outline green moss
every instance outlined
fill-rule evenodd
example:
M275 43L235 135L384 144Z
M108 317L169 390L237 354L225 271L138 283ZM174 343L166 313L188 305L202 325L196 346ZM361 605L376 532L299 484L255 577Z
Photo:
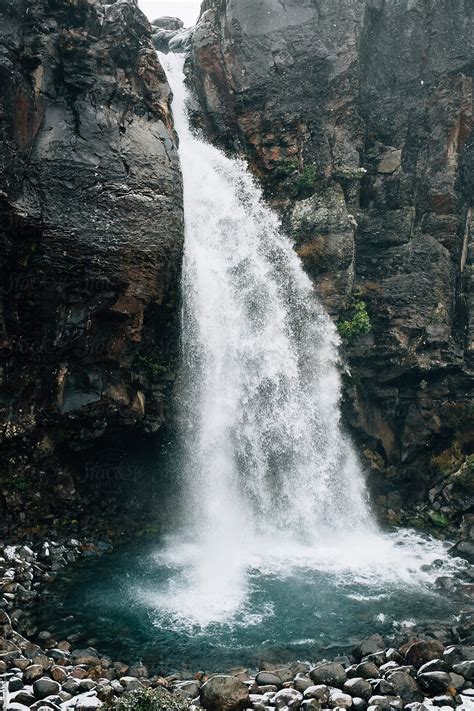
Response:
M108 708L117 711L187 711L191 703L178 694L173 695L164 689L160 688L154 689L145 689L126 693L118 700L109 705Z
M295 197L303 198L308 197L315 192L317 183L317 175L315 165L309 165L304 168L299 175L297 180L295 183L293 192Z
M162 376L170 372L170 365L162 363L155 357L147 353L140 353L135 356L134 367L143 367L151 377L157 377Z
M356 300L346 316L346 317L338 322L338 330L342 338L346 341L352 341L361 336L369 333L372 327L366 304L363 300Z
M450 526L450 521L447 517L440 513L435 511L430 511L428 514L429 518L434 525L440 528L446 528Z
M273 177L278 179L283 180L289 177L295 173L298 169L298 160L283 160L274 168L273 173Z
M12 488L13 488L20 493L24 494L28 491L29 485L28 480L21 476L17 476L12 478L11 483Z

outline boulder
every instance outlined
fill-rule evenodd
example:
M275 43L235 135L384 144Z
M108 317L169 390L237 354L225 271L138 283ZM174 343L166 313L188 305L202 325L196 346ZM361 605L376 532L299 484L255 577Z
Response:
M329 700L330 694L330 690L328 686L324 685L314 685L309 687L304 691L303 695L305 699L314 699L319 701L323 707L325 706Z
M258 686L262 686L273 685L279 687L281 686L281 681L280 677L276 673L269 671L260 671L256 676L256 682Z
M44 670L42 666L37 664L33 664L27 668L24 672L24 678L27 683L31 682L32 683L36 681L41 678L44 674Z
M294 680L294 688L302 693L314 684L308 675L304 673L298 673Z
M408 665L412 665L418 669L429 661L442 658L444 650L444 645L440 642L436 640L425 640L421 641L415 642L409 646L405 653L405 660Z
M215 675L202 685L200 691L200 699L202 707L208 711L240 711L249 707L249 692L247 686L242 682L231 676L223 675Z
M375 663L371 662L363 662L356 666L355 673L357 677L361 677L365 679L369 679L378 678L380 675L379 667Z
M47 677L43 677L33 682L33 690L34 694L37 699L45 699L46 697L58 694L61 689L61 687L59 683Z
M328 705L332 709L338 708L343 709L349 709L352 705L352 697L338 689L333 689L330 694Z
M275 694L272 700L272 704L278 709L298 709L303 701L303 696L300 692L295 689L291 688L287 688L279 691Z
M421 702L423 699L423 695L417 683L409 673L401 671L396 671L388 676L388 681L393 685L396 695L401 697L405 704L416 702Z
M325 685L334 686L340 688L343 686L346 680L347 676L343 666L338 663L326 663L317 666L310 671L310 677L315 685Z
M347 680L344 685L342 690L353 697L360 697L366 701L368 701L372 695L372 688L369 682L363 678L359 677L355 677Z
M164 16L157 18L151 22L152 26L162 29L174 31L175 30L179 30L184 28L184 22L180 19L176 17Z
M375 634L363 640L357 645L353 648L353 655L359 662L363 658L369 655L374 654L381 651L384 651L385 645L383 638L379 635Z
M423 691L431 695L439 694L445 692L450 687L451 681L450 676L447 672L437 671L433 671L417 675L417 681Z
M467 660L469 661L464 661L457 664L453 665L453 671L457 674L463 676L466 680L470 681L474 681L474 660Z

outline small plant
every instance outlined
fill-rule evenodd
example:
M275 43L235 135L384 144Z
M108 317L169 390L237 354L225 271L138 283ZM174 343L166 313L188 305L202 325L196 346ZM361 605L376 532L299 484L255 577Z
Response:
M283 180L289 177L298 170L298 164L297 160L282 160L274 169L273 174L275 178Z
M148 372L150 376L154 377L158 377L164 375L168 373L170 369L168 365L162 363L155 358L151 355L146 353L138 353L135 358L135 365L144 367Z
M315 165L310 165L305 167L299 175L294 187L294 191L295 197L308 197L315 192L317 181L317 175Z
M342 338L347 341L352 341L358 337L369 333L372 327L366 304L363 300L357 300L354 303L348 314L347 318L341 320L338 324L338 330Z
M191 703L178 694L173 695L164 689L160 688L153 689L145 688L141 690L132 691L125 694L117 700L111 703L108 708L114 711L187 711Z
M29 483L28 480L20 476L12 479L11 483L13 488L18 492L23 494L27 492L29 487Z

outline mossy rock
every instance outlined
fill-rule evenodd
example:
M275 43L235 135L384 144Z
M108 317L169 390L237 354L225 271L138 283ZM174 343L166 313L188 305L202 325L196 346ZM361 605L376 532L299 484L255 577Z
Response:
M449 518L438 512L434 511L430 511L428 514L430 520L434 526L445 529L449 527L451 523Z

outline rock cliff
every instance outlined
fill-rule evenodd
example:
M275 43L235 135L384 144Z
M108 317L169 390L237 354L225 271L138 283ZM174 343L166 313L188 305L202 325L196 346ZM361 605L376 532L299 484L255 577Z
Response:
M473 386L472 207L474 191L474 143L472 135L472 110L474 55L474 3L465 0L206 0L194 35L189 74L199 100L194 119L213 141L247 156L282 218L323 302L340 325L350 371L346 378L346 415L360 441L376 498L390 520L401 520L407 502L418 508L409 516L443 527L464 515L464 526L470 527L473 486Z
M25 523L36 518L38 508L51 513L50 502L73 503L81 484L93 492L105 484L113 490L115 469L100 467L101 452L116 453L129 441L159 430L166 419L177 347L177 299L183 235L182 184L170 109L170 91L152 44L150 24L132 0L5 0L0 7L0 281L1 285L0 334L1 377L0 422L2 461L0 468L0 520L7 510L19 514ZM33 493L32 504L25 505L27 491Z

